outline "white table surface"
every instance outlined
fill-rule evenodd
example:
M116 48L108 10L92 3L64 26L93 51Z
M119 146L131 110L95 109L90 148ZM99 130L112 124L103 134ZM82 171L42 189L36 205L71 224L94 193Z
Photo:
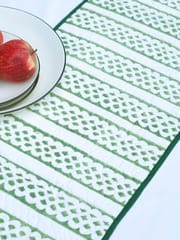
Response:
M165 240L180 240L180 189L179 185L180 181L180 143L178 143L156 175L154 177L145 189L142 194L117 227L110 239L113 240ZM25 1L23 0L0 0L0 6L9 6L27 11L41 18L53 27L76 6L82 1L80 0L38 0Z

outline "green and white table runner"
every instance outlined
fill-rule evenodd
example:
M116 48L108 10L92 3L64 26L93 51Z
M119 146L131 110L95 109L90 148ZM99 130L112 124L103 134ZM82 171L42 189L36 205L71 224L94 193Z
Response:
M180 84L179 80L180 60L180 20L179 16L180 2L167 0L87 0L81 4L55 27L64 44L67 56L65 72L62 79L53 91L40 101L21 111L0 116L0 239L37 240L63 240L90 239L95 240L108 239L115 227L126 213L166 158L179 139L180 121Z

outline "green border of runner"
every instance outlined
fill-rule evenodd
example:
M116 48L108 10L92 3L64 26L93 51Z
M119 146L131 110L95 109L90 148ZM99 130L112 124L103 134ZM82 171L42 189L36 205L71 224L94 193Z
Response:
M123 209L116 218L113 222L109 228L106 232L102 240L108 240L114 231L117 226L130 209L136 201L140 196L143 191L148 184L155 175L173 149L180 139L180 134L179 132L172 142L169 145L166 150L160 158L156 165L154 167L151 171L146 178L139 187L134 194L130 199ZM61 20L54 28L55 31L65 22L67 18L68 18L74 13L84 4L89 1L87 0L83 0L83 1Z
M80 8L81 6L87 2L88 2L88 0L84 0L78 5L64 17L54 28L55 31L65 22L67 18L68 18Z
M163 155L162 155L157 163L151 171L146 178L141 184L134 194L130 199L123 209L119 214L115 220L113 222L107 231L102 239L103 240L107 240L112 234L116 227L120 222L133 205L139 197L145 188L151 180L155 175L173 149L180 139L180 133L178 133L176 137L174 139L169 145Z

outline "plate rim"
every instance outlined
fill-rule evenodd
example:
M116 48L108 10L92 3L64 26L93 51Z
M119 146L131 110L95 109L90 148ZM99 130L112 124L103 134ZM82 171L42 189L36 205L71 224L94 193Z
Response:
M31 86L23 93L17 97L10 101L5 102L4 105L6 105L8 105L3 107L3 105L1 106L0 107L0 111L2 111L8 108L12 107L17 104L21 101L23 101L23 99L27 97L33 90L37 84L39 76L38 78L38 74L35 80Z
M25 104L22 106L18 106L18 103L21 103L19 102L12 107L11 106L6 109L2 110L0 110L0 115L3 114L19 111L30 106L30 105L34 104L39 101L51 92L55 87L62 77L63 74L65 69L66 63L66 53L64 44L61 38L57 33L56 31L51 25L41 18L32 13L28 12L28 11L12 7L6 6L4 6L0 5L0 9L9 9L14 11L18 13L18 12L23 13L27 15L29 15L36 19L37 19L44 24L49 28L52 30L52 31L56 36L59 40L61 44L64 56L63 55L64 59L62 70L59 76L52 86L43 94L35 100ZM34 89L30 92L29 96L31 94ZM2 29L2 31L7 31L4 29ZM11 33L14 34L16 33ZM1 28L0 30L1 32Z

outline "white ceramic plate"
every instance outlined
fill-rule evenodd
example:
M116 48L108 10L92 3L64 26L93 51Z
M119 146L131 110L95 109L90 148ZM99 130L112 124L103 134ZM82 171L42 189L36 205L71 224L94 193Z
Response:
M35 55L36 57L36 70L32 77L31 78L27 80L22 82L16 83L9 82L2 79L0 79L0 110L5 109L10 106L15 104L20 101L28 95L35 86L36 85L39 73L40 66L39 65L39 61L37 55ZM19 39L17 36L10 33L5 32L1 32L3 33L3 42L6 42L13 39Z
M11 33L25 40L35 49L37 49L38 56L40 64L40 69L39 78L36 85L31 93L21 101L14 105L8 107L4 109L0 110L0 113L6 113L19 110L30 105L35 102L39 100L46 95L55 87L57 83L60 79L64 70L65 64L65 52L64 47L60 38L56 33L49 25L39 18L33 15L23 11L12 8L0 6L0 31L3 31Z

